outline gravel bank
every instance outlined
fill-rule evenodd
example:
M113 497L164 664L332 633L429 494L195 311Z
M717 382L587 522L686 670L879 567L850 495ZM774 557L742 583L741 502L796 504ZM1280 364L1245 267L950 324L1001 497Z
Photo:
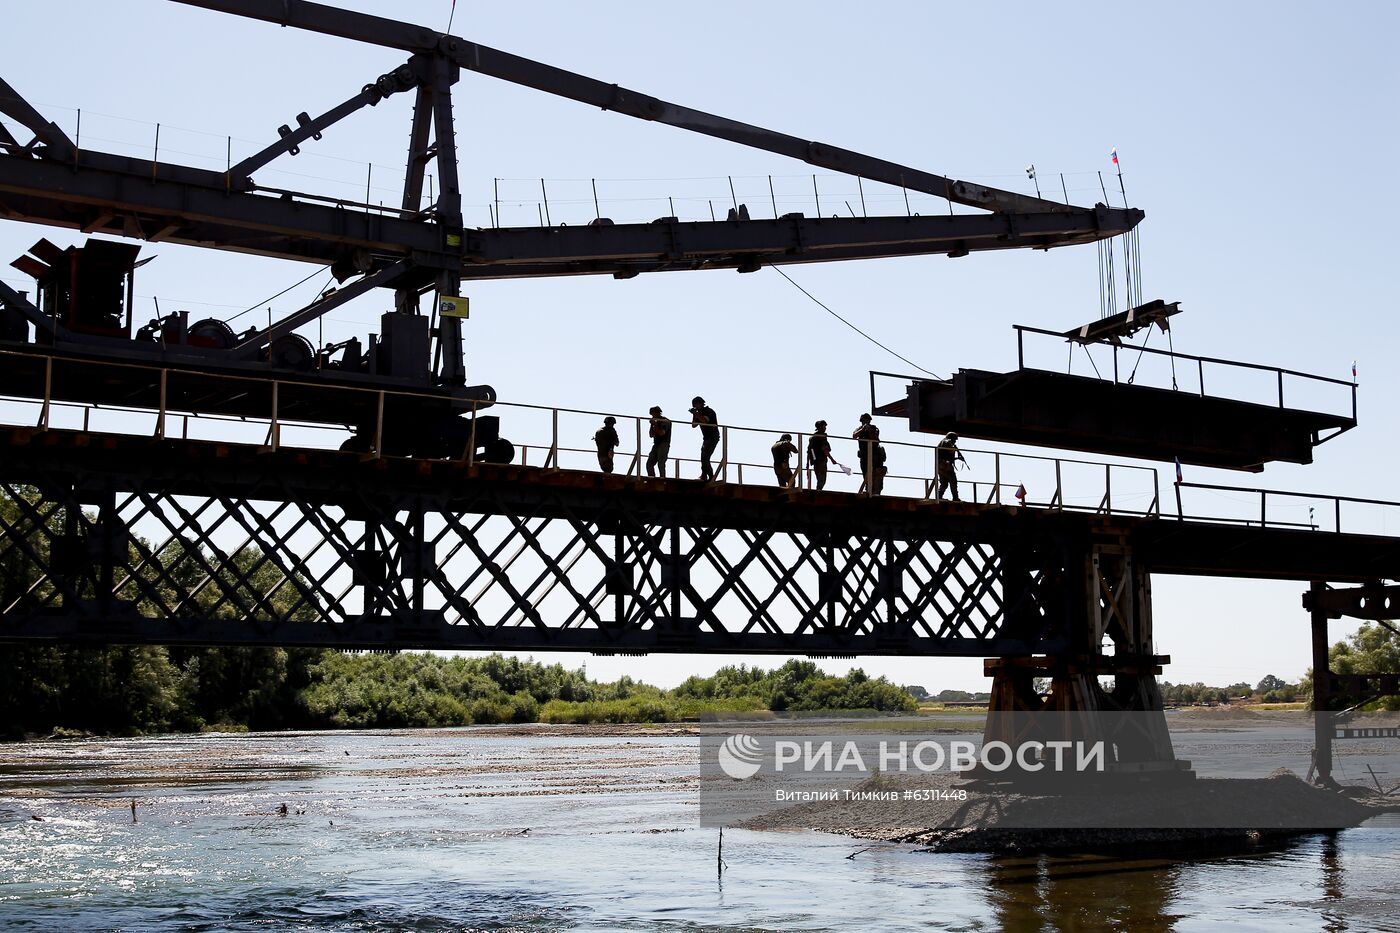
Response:
M859 795L789 806L747 820L739 825L756 830L816 830L868 840L917 844L934 851L1003 852L1093 849L1114 846L1252 843L1264 838L1356 826L1379 813L1400 812L1400 801L1352 787L1347 795L1314 787L1282 769L1263 779L1203 779L1170 786L1144 785L1103 788L1080 794L1049 794L969 787L948 774L910 778L880 776L853 787L853 791L877 793L881 800L859 799ZM918 796L933 790L933 800Z

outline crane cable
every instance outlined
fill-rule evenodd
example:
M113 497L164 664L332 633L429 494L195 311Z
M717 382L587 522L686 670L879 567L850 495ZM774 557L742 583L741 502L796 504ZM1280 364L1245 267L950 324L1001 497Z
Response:
M778 273L799 291L828 313L872 343L909 365L922 372L937 379L946 379L947 377L940 376L910 360L876 339L833 310L797 283L778 266L774 265L771 268Z

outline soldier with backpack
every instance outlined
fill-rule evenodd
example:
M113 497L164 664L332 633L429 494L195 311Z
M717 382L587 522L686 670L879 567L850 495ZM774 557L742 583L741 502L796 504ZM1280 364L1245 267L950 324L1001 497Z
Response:
M789 459L791 455L797 453L797 448L792 442L792 435L785 433L771 446L775 475L781 488L790 488L794 486L795 477Z
M830 441L826 432L827 428L827 421L816 421L815 430L808 441L807 454L808 464L814 472L817 490L823 490L826 481L828 462L835 464L837 462L832 454Z
M593 436L600 467L604 473L611 474L614 470L614 453L621 441L615 428L616 418L608 416L604 418L603 425Z

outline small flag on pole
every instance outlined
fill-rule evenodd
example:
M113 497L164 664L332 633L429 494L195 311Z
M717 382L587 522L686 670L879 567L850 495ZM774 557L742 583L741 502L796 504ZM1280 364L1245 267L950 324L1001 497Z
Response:
M1020 484L1015 494L1015 497L1021 505L1025 504L1026 497L1027 493L1024 484Z
M1110 154L1112 163L1116 166L1120 166L1118 155L1115 147L1111 149Z
M1175 472L1175 480L1176 484L1181 484L1183 480L1181 463L1178 456L1178 458L1174 458Z
M1352 372L1353 381L1355 382L1357 379L1357 366L1355 361L1353 361L1351 372Z

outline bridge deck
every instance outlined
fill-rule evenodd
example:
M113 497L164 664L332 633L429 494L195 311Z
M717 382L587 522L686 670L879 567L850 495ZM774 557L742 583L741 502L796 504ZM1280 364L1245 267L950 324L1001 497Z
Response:
M129 489L128 477L158 478L166 495L220 495L252 500L281 501L291 497L308 504L344 506L366 496L427 499L471 513L511 507L534 515L593 515L623 506L644 522L760 531L932 536L948 540L994 543L1018 535L1122 539L1157 573L1344 582L1400 578L1400 537L1241 524L1236 521L1064 510L1041 506L1018 506L883 496L871 498L848 493L678 479L652 479L575 470L434 460L374 459L337 451L287 448L272 451L252 445L0 426L0 482L35 485L60 477L91 493L101 488Z
M1105 674L1111 661L1094 641L1101 618L1116 619L1118 610L1100 605L1100 585L1115 588L1125 554L1133 554L1133 571L1345 582L1400 578L1400 538L1202 522L1138 515L853 494L434 460L370 459L348 452L49 429L0 428L0 641L308 646L348 649L452 649L855 656L1072 657Z

